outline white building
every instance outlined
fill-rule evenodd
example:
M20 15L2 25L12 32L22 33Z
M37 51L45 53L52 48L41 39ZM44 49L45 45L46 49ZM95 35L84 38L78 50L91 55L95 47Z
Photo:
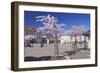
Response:
M61 43L74 42L75 41L75 37L67 36L61 36L60 41L61 39ZM76 39L76 41L82 41L80 42L85 41L85 38L88 43L88 37L82 36L77 36Z
M60 39L61 44L66 44L71 43L69 44L74 43L75 43L75 39L77 42L77 46L80 47L84 47L85 43L84 42L88 43L86 44L87 48L90 48L90 41L89 37L85 36L81 35L83 36L72 37L67 35L68 36L64 35L66 36L61 36Z

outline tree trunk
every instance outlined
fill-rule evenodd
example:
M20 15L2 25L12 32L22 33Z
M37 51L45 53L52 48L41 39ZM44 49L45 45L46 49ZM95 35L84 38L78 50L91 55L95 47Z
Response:
M58 37L56 33L55 36L55 45L54 43L55 49L55 55L58 56L59 56L59 52L58 43Z
M86 36L83 37L85 37L84 44L84 49L88 49L87 48Z

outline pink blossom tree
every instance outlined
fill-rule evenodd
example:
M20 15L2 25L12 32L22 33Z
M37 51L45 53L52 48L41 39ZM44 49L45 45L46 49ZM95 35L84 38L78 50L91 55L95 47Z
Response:
M77 36L79 36L79 37L83 35L84 32L85 34L85 30L84 26L72 26L72 27L68 32L67 30L66 35L70 35L70 36L75 38L73 45L73 46L76 50L77 46Z
M59 50L57 41L58 39L58 34L62 29L59 23L58 22L57 18L53 16L49 15L45 16L39 16L35 17L38 19L35 21L39 22L38 21L42 22L43 26L44 24L43 28L48 29L55 37L55 53L58 57L59 55Z

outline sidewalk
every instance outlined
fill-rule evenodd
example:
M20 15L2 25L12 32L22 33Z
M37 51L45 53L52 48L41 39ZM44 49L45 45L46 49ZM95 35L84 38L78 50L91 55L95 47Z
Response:
M26 47L25 50L25 57L30 56L36 57L47 56L55 56L55 49L54 44L46 45L45 43L44 47L40 47L40 44L34 44L36 45L32 45L34 46L30 48L31 47ZM90 50L82 50L84 51L80 51L75 54L70 56L72 60L73 59L85 59L90 58ZM59 43L59 53L62 53L66 51L69 51L74 50L69 47L65 47L67 46L64 44L60 45Z

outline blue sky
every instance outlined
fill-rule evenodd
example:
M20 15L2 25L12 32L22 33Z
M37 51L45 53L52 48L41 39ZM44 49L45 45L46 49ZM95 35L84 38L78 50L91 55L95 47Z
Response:
M58 23L62 24L62 23L66 25L65 29L67 30L71 29L72 26L82 26L80 25L85 26L86 31L90 30L90 14L85 14L79 13L81 14L77 13L65 13L51 12L46 12L32 11L24 11L24 25L28 25L33 27L36 28L43 26L44 25L40 22L36 22L37 18L36 20L36 16L41 16L42 15L47 16L49 13L52 17L53 16L57 17L58 21Z

